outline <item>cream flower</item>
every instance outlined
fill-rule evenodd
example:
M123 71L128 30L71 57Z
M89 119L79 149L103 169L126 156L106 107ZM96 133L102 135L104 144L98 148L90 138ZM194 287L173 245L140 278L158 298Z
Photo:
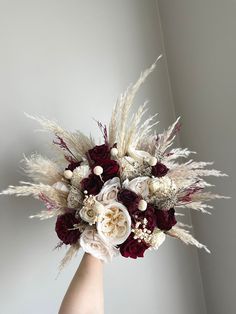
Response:
M149 243L153 249L158 249L163 242L165 241L166 237L165 233L161 230L157 228L156 227L151 235Z
M103 203L106 204L110 203L110 202L115 200L117 198L117 194L120 187L120 179L117 177L115 177L111 179L107 181L106 181L102 188L100 192L96 197L98 201Z
M175 184L169 177L165 176L166 177L157 178L153 178L149 180L149 189L150 193L155 195L158 198L168 198L172 196L177 190L177 188Z
M81 209L79 213L81 218L85 221L92 225L99 221L100 217L102 214L104 210L104 207L100 202L96 201L95 197L91 195L85 198L83 204L84 202L84 206Z
M88 226L81 235L80 240L80 244L84 251L88 253L89 253L95 257L104 261L105 262L111 261L113 257L117 256L119 254L119 250L112 246L104 242L94 227Z
M129 181L128 179L123 183L123 187L128 189L131 190L137 194L142 196L144 198L148 196L149 192L149 187L148 182L150 178L148 177L139 177Z
M90 173L90 169L88 165L85 164L78 167L73 171L73 174L71 180L71 184L76 187L79 188L80 188L80 184L82 180L86 177L88 177Z
M105 209L101 219L97 224L97 229L99 234L104 241L114 245L120 244L124 242L128 237L131 231L131 219L129 214L125 206L118 202L114 202L105 206Z

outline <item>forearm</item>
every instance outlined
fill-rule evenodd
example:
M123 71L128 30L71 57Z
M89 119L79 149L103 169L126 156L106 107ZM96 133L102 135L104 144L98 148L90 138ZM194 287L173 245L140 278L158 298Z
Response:
M85 253L83 257L79 267L74 276L63 300L58 314L104 314L103 291L103 263L99 260L89 254Z

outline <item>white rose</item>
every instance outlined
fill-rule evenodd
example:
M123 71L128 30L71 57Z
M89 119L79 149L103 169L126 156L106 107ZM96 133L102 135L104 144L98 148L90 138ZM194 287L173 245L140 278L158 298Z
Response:
M114 202L105 206L105 209L100 221L97 224L97 229L99 234L104 241L115 245L123 243L128 237L131 232L131 218L125 206L118 202Z
M117 194L120 187L120 179L117 177L115 177L111 179L107 181L106 181L101 190L99 194L96 196L97 200L105 204L109 203L117 198Z
M84 205L81 209L79 213L81 218L85 221L92 225L99 221L100 217L102 214L104 210L104 207L100 202L96 201L96 200L94 196L90 196L84 200Z
M165 233L161 230L157 228L156 227L151 235L151 239L150 242L151 248L156 249L158 249L161 244L165 241L166 237Z
M151 178L147 177L139 177L130 181L128 180L124 181L123 186L128 189L131 190L137 194L142 196L144 198L148 196L149 192L149 189L148 180Z
M84 251L92 255L97 258L102 260L105 262L111 261L113 257L117 256L119 254L119 250L112 246L110 246L101 239L101 238L94 227L88 226L81 235L80 240L80 244Z

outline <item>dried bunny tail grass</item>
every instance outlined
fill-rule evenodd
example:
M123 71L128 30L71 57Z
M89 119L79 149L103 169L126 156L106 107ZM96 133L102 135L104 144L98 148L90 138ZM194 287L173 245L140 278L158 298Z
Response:
M117 143L118 152L120 157L124 156L126 152L127 147L134 135L136 131L136 126L139 122L144 112L144 107L143 105L138 113L137 112L136 120L132 127L133 129L130 128L130 121L129 117L130 109L133 104L133 101L136 94L140 87L144 82L148 76L154 69L158 61L162 56L161 54L157 59L151 66L151 67L144 71L140 76L136 83L128 87L128 88L118 99L115 107L112 114L109 126L109 143L111 147L115 143ZM127 134L129 135L127 139Z
M27 196L31 195L37 199L39 199L41 195L43 195L52 202L54 203L56 208L63 208L67 207L67 199L68 193L61 191L58 190L49 185L41 184L42 183L36 184L34 183L21 181L20 183L24 185L18 186L10 186L5 190L0 193L0 195L10 195L23 196Z
M59 276L61 272L64 268L71 260L77 253L79 251L80 247L80 243L78 242L76 243L71 245L69 249L67 251L64 257L61 261L59 267L59 271L57 277Z
M179 128L179 123L180 117L178 117L176 121L166 130L163 133L159 134L158 135L158 140L156 146L156 150L155 154L156 156L160 156L164 155L165 151L172 145L174 140L176 136L176 134Z
M204 245L202 244L193 237L187 230L177 227L172 227L172 229L171 229L165 233L172 237L176 238L180 240L186 244L189 245L189 244L192 245L196 246L196 247L205 249L206 252L211 253L209 249Z
M38 154L33 154L28 159L25 155L23 160L25 167L24 165L24 170L27 175L36 182L51 185L58 181L60 181L63 177L62 173L61 173L59 168L56 163Z
M70 132L64 129L60 126L54 121L49 120L43 117L38 117L30 115L25 113L27 117L37 121L38 122L42 125L43 129L53 133L59 140L63 140L74 157L79 158L83 158L88 150L95 146L93 139L90 137L88 137L81 132L79 131L74 132ZM64 149L65 151L65 147L61 147L63 151ZM60 146L59 142L58 145Z

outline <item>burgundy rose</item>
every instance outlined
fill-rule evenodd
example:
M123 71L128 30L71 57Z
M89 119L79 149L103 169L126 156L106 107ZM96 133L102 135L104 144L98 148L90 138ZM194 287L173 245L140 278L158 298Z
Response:
M152 175L156 177L162 177L166 175L169 170L169 168L168 168L163 164L159 162L158 161L156 165L152 167Z
M102 145L96 146L92 149L89 150L88 153L92 161L98 162L104 159L109 159L110 157L110 150L108 146L109 145L104 144Z
M80 219L75 218L75 213L65 213L65 214L58 216L57 219L56 223L55 230L58 236L58 237L63 243L68 244L72 244L76 243L79 238L81 234L79 230L79 229L72 230L68 230L74 227L72 226L79 223Z
M156 226L157 226L157 222L156 209L152 206L149 204L148 204L146 209L145 211L141 211L138 209L134 211L132 215L133 217L132 222L133 220L135 226L135 222L139 221L143 221L144 217L145 218L147 219L147 223L146 228L151 231L153 231Z
M99 176L92 174L90 174L88 178L84 178L81 182L82 189L88 191L88 194L95 195L97 195L100 191L103 185L103 183Z
M99 165L100 166L103 168L102 178L105 182L106 181L115 177L119 175L119 167L118 163L114 160L106 159L104 159L95 164L94 167Z
M118 193L117 197L119 202L120 202L125 206L126 206L130 214L132 214L138 210L138 204L141 198L134 192L130 190L126 189L121 189Z
M157 223L157 227L162 230L166 230L166 231L171 229L177 222L175 218L175 212L174 208L170 208L169 210L156 210Z
M136 259L138 257L144 257L144 252L150 247L144 241L138 242L138 240L133 238L133 237L132 233L126 240L123 244L121 244L119 248L120 250L121 255L127 258L129 257L132 258Z

